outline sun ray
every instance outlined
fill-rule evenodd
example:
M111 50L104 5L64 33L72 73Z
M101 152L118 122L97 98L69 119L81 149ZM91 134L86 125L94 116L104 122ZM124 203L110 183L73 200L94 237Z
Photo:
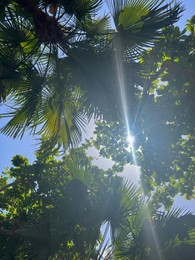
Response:
M122 116L126 125L127 133L127 143L128 141L130 147L128 149L132 154L133 161L133 165L138 166L139 166L138 162L137 161L135 148L134 146L135 138L131 133L132 130L129 128L131 128L130 123L128 117L128 105L126 92L123 68L122 56L122 52L120 46L119 40L118 40L114 42L115 46L113 47L117 47L114 49L119 51L115 51L115 62L116 70L117 74L118 92L120 99L120 107ZM158 235L155 231L152 225L152 219L149 208L147 208L146 213L150 222L150 230L152 233L153 238L155 242L155 246L160 260L163 260L163 257L159 249L160 248L158 239ZM141 189L144 195L144 190L142 184L141 185ZM137 118L136 118L134 122L134 127L136 122ZM142 109L143 111L143 106Z

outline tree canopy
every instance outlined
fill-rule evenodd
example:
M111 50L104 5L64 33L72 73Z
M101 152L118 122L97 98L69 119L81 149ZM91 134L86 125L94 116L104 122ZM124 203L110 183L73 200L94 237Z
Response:
M152 49L148 49L142 56L140 61L143 66L150 77L150 82L148 86L149 95L145 96L144 102L134 109L135 116L129 120L131 123L129 128L135 139L133 147L129 147L127 140L128 128L116 121L111 123L103 121L97 123L96 132L96 138L93 143L103 157L111 157L117 167L122 167L128 163L135 164L135 158L139 166L141 166L141 178L142 186L148 196L152 194L156 202L162 201L167 207L173 203L173 197L178 194L183 195L188 199L195 198L194 182L195 184L194 167L194 131L195 127L194 122L194 79L195 74L194 51L194 27L195 29L194 16L188 22L184 30L180 31L178 27L170 27L164 30L167 36L158 41Z
M180 3L173 4L164 4L164 1L152 0L127 1L117 0L108 1L110 15L99 16L98 12L104 1L97 0L56 1L28 1L20 0L14 1L8 0L1 4L0 28L1 48L0 56L1 66L1 83L0 98L3 102L7 101L11 102L10 111L4 116L12 118L2 129L2 133L15 137L21 137L27 128L33 133L43 134L61 146L73 146L79 143L85 123L92 117L113 120L122 118L121 102L118 98L118 81L116 61L123 67L126 92L127 98L134 102L134 96L140 91L135 85L141 84L142 80L140 76L140 64L135 61L143 50L152 45L155 40L160 38L163 33L161 29L172 24L178 20L183 8ZM114 24L114 28L109 25L112 17ZM131 84L130 77L134 78Z
M106 260L112 257L116 259L160 259L159 254L169 259L184 259L182 258L193 259L195 240L195 216L188 212L177 209L164 213L156 210L151 203L144 198L137 187L129 183L123 183L120 177L114 176L111 169L104 171L92 165L92 159L86 156L85 146L76 149L69 154L64 156L61 160L55 160L52 155L43 157L43 153L38 153L36 161L30 166L27 159L19 155L13 157L12 162L13 166L4 172L0 179L1 186L0 191L1 206L0 223L0 244L1 248L0 259L102 259L103 254ZM109 226L111 241L108 245ZM9 179L14 180L8 184ZM158 237L158 244L155 243Z
M108 12L103 16L105 2L101 0L7 0L0 4L0 104L8 107L8 112L0 114L0 118L9 118L8 122L0 129L1 133L16 138L21 138L26 131L40 136L40 145L35 162L30 166L27 159L18 154L12 158L12 167L5 170L0 177L0 259L90 259L151 259L195 259L195 227L194 216L191 212L174 209L170 210L175 195L179 194L189 199L195 198L194 153L194 114L195 52L195 16L190 19L183 31L173 25L179 18L184 8L180 2L159 0L115 0L107 1ZM136 187L129 182L125 183L118 175L127 163L141 166L140 186ZM87 155L87 151L91 146L95 147L101 156L113 159L114 165L109 170L103 170L93 164L93 159ZM96 123L95 137L79 147L86 124L93 118ZM133 135L134 141L128 142L127 137ZM158 211L163 204L165 211Z

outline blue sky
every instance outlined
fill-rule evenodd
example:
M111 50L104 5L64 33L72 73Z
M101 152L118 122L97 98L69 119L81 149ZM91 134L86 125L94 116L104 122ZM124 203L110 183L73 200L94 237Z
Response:
M18 139L13 139L0 134L0 171L1 173L6 166L10 166L10 162L13 155L20 154L28 158L30 162L33 162L35 158L34 152L35 152L38 146L37 145L37 141L33 140L33 138L26 133L23 137L22 140ZM186 20L191 18L195 13L195 0L181 0L180 2L184 4L186 9L183 14L180 20L177 24L180 28L184 29L186 22ZM177 197L175 205L178 206L187 206L194 210L195 212L195 200L191 201L185 201L179 197ZM87 135L86 133L84 137L85 138L93 133L92 132L92 126L90 126L86 128ZM1 113L7 109L3 106L0 106L0 113ZM0 129L5 123L5 121L1 119L0 122Z
M185 10L182 16L178 22L177 23L178 26L183 29L186 23L186 20L191 18L194 14L195 16L195 1L193 0L179 0L181 1L177 1L175 2L180 2L185 6Z

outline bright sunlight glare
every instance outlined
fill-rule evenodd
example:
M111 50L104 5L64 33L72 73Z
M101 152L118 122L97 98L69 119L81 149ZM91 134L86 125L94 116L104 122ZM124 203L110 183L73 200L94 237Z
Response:
M127 137L127 142L130 143L128 144L132 146L135 140L135 137L133 135L129 134Z
M128 101L127 103L126 95L125 82L123 76L123 64L121 58L121 56L116 53L115 54L115 62L118 80L118 88L121 101L121 107L123 112L123 116L126 124L128 134L127 139L127 141L129 144L128 150L131 151L133 159L133 163L134 165L138 165L136 156L135 149L133 144L135 140L135 137L130 134L129 124L127 108ZM154 230L154 229L151 224L152 235L155 242L155 246L158 253L159 259L159 260L163 260L163 258L160 251L158 250L159 248L158 235ZM151 218L151 216L150 211L146 206L146 213L148 216L150 220ZM144 190L141 183L141 188L144 194ZM119 45L120 45L119 41L114 44ZM120 50L120 46L116 46L119 48Z

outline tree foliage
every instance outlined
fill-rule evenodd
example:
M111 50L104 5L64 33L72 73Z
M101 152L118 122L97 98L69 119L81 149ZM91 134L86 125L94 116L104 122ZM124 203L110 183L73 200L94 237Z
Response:
M86 156L85 146L72 151L69 155L65 155L61 160L57 160L52 156L47 156L43 162L42 154L38 153L36 161L32 165L28 165L28 160L20 155L13 157L12 162L13 166L5 171L0 179L1 184L0 193L1 204L0 225L0 243L1 249L0 258L4 259L101 259L104 254L107 259L150 259L159 259L159 253L169 258L174 257L182 260L184 255L190 259L194 257L195 232L194 217L191 213L178 210L171 211L166 214L155 210L150 201L146 200L135 186L129 183L124 184L121 178L114 175L111 169L104 171L92 164L92 159ZM107 239L109 226L111 240ZM158 245L154 242L158 235Z
M98 123L95 132L97 136L93 143L103 157L111 157L117 167L122 167L128 163L141 165L141 179L142 187L145 191L147 195L153 194L154 201L158 204L160 201L168 207L173 203L173 197L178 194L183 195L188 199L194 198L194 129L195 127L193 118L194 108L194 78L195 73L194 52L194 16L187 24L184 30L180 31L178 27L170 27L164 31L168 35L155 44L154 48L147 50L143 55L140 61L145 69L145 75L149 75L149 79L145 83L148 87L149 95L142 96L141 101L129 116L129 125L124 127L117 121L111 123L103 121ZM133 150L129 145L126 138L130 131L135 137L135 141L133 145Z
M4 172L4 177L1 177L1 226L1 259L8 259L12 257L18 259L51 259L89 259L96 256L98 252L95 247L101 242L100 230L102 223L108 219L108 201L113 191L113 180L109 171L105 172L96 167L91 165L91 159L87 157L83 149L79 148L73 151L71 155L64 156L63 160L57 161L50 155L43 163L39 153L36 162L29 166L26 159L19 156L15 156L12 161L13 165L9 171ZM12 181L7 187L6 185L8 180Z
M129 83L129 75L133 75L135 83L139 84L139 76L140 66L135 61L140 53L163 34L161 29L174 23L178 18L183 9L180 3L162 5L164 1L149 0L127 1L116 0L108 1L111 14L98 17L98 12L102 5L102 0L58 1L28 1L20 0L14 1L8 0L1 4L0 36L1 42L0 61L1 71L0 98L2 102L11 101L11 110L3 116L12 118L1 130L4 134L15 137L22 137L26 129L30 129L32 133L43 134L66 148L80 143L82 130L87 120L92 117L112 120L121 118L120 105L118 97L116 60L119 60L124 69L128 73L124 73L128 98L134 100L134 95L137 91L133 84ZM113 18L115 29L110 26L110 18ZM137 9L141 10L135 15Z
M5 171L0 178L0 236L0 259L99 259L105 258L124 259L194 259L195 237L194 215L177 209L163 213L158 211L159 206L165 204L165 209L169 208L176 194L185 195L187 199L194 198L194 123L193 118L194 104L193 100L195 77L194 51L195 23L193 16L182 32L172 24L178 20L183 8L180 2L166 4L164 0L132 0L108 0L109 14L102 16L98 14L104 3L100 0L75 0L71 1L35 0L7 0L0 4L0 102L7 105L9 111L0 116L12 118L0 131L15 138L22 137L26 130L30 130L32 134L39 134L44 136L35 162L30 166L27 159L17 154L12 160L13 166ZM141 188L150 199L146 199L134 185L125 183L117 175L127 163L141 165ZM86 156L86 150L91 145L95 146L103 157L110 158L114 161L114 166L106 171L94 166L92 158ZM80 142L84 126L92 117L99 120L95 133L97 138L78 148L67 150ZM127 143L126 136L131 132L135 137L135 142L131 145ZM63 156L60 160L56 152L63 146ZM107 233L110 228L110 243L107 239ZM114 26L110 25L112 18Z

